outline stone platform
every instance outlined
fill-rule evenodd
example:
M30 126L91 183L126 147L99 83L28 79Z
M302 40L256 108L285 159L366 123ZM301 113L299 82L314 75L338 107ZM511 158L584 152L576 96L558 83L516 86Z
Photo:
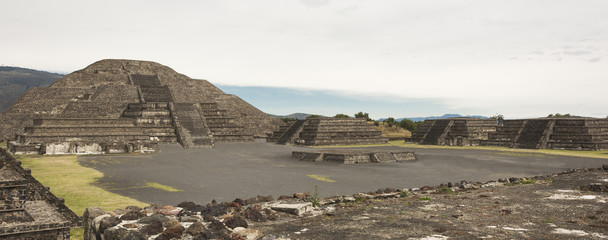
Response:
M413 161L417 160L413 151L374 151L352 150L325 150L321 151L292 151L292 157L304 161L308 161L319 162L323 161L332 162L336 162L345 164L368 163L383 163L396 162Z
M478 145L481 140L488 140L488 134L496 131L497 124L495 120L490 119L468 118L448 118L446 119L441 119L425 120L423 125L416 131L412 133L412 137L406 140L410 142L428 145L468 146L473 146Z
M388 139L382 136L382 132L375 129L373 125L367 123L366 119L358 118L340 118L323 117L319 118L312 118L304 120L298 120L290 123L289 126L283 126L271 136L266 141L278 144L294 144L312 146L337 145L351 145L374 144L383 144L388 143Z

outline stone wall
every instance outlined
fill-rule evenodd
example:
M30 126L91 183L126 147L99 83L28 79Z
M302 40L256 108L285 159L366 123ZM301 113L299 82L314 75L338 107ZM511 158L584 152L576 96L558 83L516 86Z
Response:
M25 180L26 185L25 200L28 201L42 201L47 203L53 207L64 218L69 221L72 226L81 226L81 218L72 211L65 205L65 201L62 199L57 197L50 192L50 188L43 185L31 175L31 170L22 168L21 162L15 160L5 149L0 149L0 169L5 168L13 171Z
M381 163L396 162L413 161L417 160L414 152L408 151L376 151L372 152L353 150L351 151L347 150L335 150L331 151L319 151L315 152L307 151L292 151L292 157L303 161L322 162L320 161L335 162L343 164L374 163Z

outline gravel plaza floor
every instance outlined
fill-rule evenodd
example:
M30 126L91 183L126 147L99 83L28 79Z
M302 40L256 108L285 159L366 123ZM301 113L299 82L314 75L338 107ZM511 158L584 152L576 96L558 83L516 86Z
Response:
M251 143L219 143L213 148L183 149L179 144L161 145L161 152L154 154L126 154L83 156L78 158L82 165L103 172L104 176L96 184L110 191L149 203L176 204L185 201L192 201L201 204L207 203L214 199L218 201L231 201L238 197L244 199L261 195L272 195L276 198L282 195L290 195L296 192L314 192L316 184L320 197L366 192L388 187L401 188L419 187L463 180L472 181L484 181L502 178L544 175L572 168L597 167L608 163L608 159L602 159L549 155L537 153L519 153L489 150L414 148L406 148L395 146L366 147L365 150L408 150L416 152L417 160L412 162L363 164L345 165L336 163L300 161L291 157L291 151L307 151L311 148L269 144L262 141ZM152 187L156 183L172 187L182 191L169 191Z

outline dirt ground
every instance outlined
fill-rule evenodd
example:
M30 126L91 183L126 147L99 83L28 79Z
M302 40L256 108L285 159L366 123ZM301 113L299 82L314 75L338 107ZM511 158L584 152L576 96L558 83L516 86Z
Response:
M99 179L96 184L109 191L148 203L175 204L185 201L203 203L210 202L214 199L218 201L231 201L237 198L248 198L260 195L270 195L277 196L297 192L312 192L317 185L321 197L367 192L381 187L408 188L452 182L469 181L486 181L492 179L545 175L573 168L601 166L608 163L608 159L589 158L486 150L405 148L398 146L390 146L355 148L348 148L348 150L364 149L370 151L399 151L410 150L415 152L418 160L396 163L343 165L338 163L300 161L291 156L293 151L324 150L271 144L263 142L235 143L218 144L212 149L184 149L179 145L162 145L160 154L113 154L78 157L79 163L104 173L104 177ZM181 190L171 192L156 188L148 187L153 182Z
M358 198L354 201L325 205L323 213L317 216L299 217L284 215L277 221L250 224L250 228L258 229L265 235L263 239L608 239L608 164L602 168L570 170L555 174L525 179L504 179L500 182L472 183L465 184L466 188L455 191L439 188L424 187L419 191L400 194L401 197L384 199L366 199Z

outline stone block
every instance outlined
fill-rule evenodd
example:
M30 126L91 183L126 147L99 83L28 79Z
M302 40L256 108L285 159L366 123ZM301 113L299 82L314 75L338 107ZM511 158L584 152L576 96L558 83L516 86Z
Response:
M312 203L308 202L304 203L286 204L278 204L271 206L271 209L277 211L283 212L299 216L305 213L313 210Z

